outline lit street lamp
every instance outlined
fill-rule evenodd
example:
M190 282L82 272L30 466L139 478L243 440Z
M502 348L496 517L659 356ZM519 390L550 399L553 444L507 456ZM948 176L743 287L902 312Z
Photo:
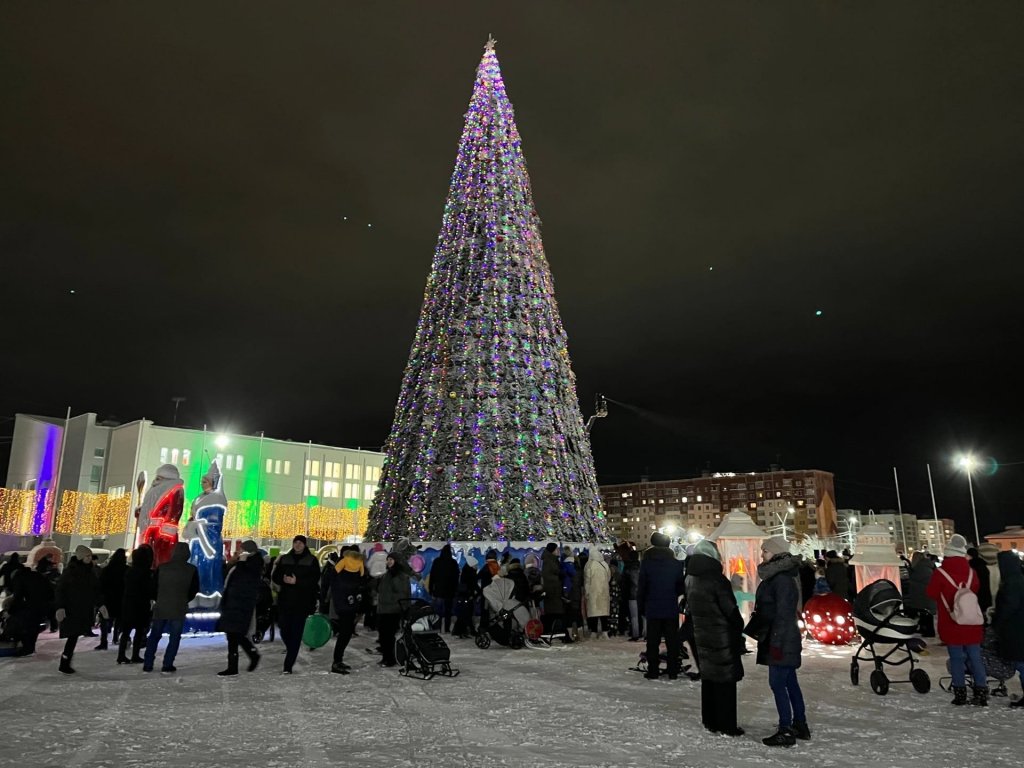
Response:
M975 540L974 542L976 546L980 544L980 537L977 518L975 501L973 492L972 471L978 464L973 455L961 455L957 460L958 466L964 470L967 475L975 534Z

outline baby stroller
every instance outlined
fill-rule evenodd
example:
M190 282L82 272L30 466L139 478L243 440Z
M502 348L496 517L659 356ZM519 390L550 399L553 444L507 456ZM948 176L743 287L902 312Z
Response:
M401 675L428 680L439 674L450 677L458 676L459 671L451 666L449 648L443 639L439 630L440 620L431 603L423 599L411 598L398 601L402 610L399 636L396 641L396 659L400 667L399 671Z
M853 608L854 621L863 640L851 660L850 674L852 685L859 685L860 675L859 661L869 660L875 665L869 679L872 690L879 695L886 695L891 682L910 682L918 693L925 694L930 690L931 682L927 672L915 666L914 650L921 642L917 634L918 622L903 611L902 595L890 580L881 579L867 585L856 597ZM890 681L884 670L884 665L897 666L910 664L909 680L903 681ZM893 646L882 654L876 650L876 646Z
M1005 697L1009 695L1006 682L1016 674L1016 670L1012 664L1002 659L998 652L998 641L994 629L990 626L986 626L981 646L981 656L988 682L989 693L990 697ZM951 689L952 677L950 673L939 680L940 688L947 692ZM967 685L973 690L975 687L969 661L966 676ZM950 667L950 662L947 658L946 666L947 672L951 672Z
M483 591L483 595L492 614L486 632L479 632L474 640L478 648L487 649L493 641L513 649L527 647L539 647L534 642L539 636L535 620L531 619L529 608L512 595L516 584L509 578L495 578ZM528 634L528 627L537 635L531 638Z

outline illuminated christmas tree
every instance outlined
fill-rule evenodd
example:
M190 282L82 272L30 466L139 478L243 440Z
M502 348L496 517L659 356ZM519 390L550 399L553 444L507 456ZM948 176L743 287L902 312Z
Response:
M402 536L426 540L533 540L600 541L607 537L590 446L579 407L563 326L559 315L514 113L502 80L493 40L489 40L479 65L415 337L403 379L378 492L370 511L367 540L389 540Z

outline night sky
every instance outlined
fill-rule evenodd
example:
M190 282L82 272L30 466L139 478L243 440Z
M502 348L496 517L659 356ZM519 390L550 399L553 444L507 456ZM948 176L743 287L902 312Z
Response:
M0 415L96 411L103 418L172 420L172 396L184 396L178 424L345 445L382 446L387 436L429 268L476 65L491 32L516 112L586 418L599 391L613 399L610 416L594 426L593 449L601 483L685 476L694 472L764 470L770 464L835 471L839 507L893 507L892 466L899 467L904 511L931 515L924 464L932 465L940 514L969 524L967 481L950 464L955 451L968 448L1003 465L975 483L982 534L1024 520L1024 423L1017 359L1022 332L1024 125L1024 7L1019 2L765 3L704 2L356 3L5 3L0 10L0 324L5 348L0 373ZM0 466L6 467L9 439L0 436Z

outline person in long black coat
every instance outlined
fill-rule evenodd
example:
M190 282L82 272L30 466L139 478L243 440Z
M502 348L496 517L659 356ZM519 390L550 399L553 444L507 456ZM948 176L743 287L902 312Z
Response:
M113 630L113 641L116 645L119 641L121 608L127 564L126 551L122 548L118 548L111 556L102 569L100 575L100 585L103 596L103 601L109 617L100 620L100 643L95 650L106 650L108 646L108 634Z
M228 644L228 667L217 674L221 676L233 676L238 674L239 648L243 649L249 659L248 671L254 671L259 664L260 655L249 637L255 625L255 612L262 584L263 562L255 542L247 539L242 545L242 551L227 575L220 604L220 616L215 628L225 633Z
M977 600L983 615L993 606L993 596L991 586L991 578L987 563L980 556L977 548L972 547L967 550L969 565L974 571L979 584L979 588L977 592Z
M53 608L54 598L54 588L47 574L52 566L49 558L41 558L34 571L22 570L14 587L14 596L11 611L12 620L17 631L13 633L22 645L15 653L19 656L32 655L35 651L36 642L42 626L46 624Z
M125 574L121 608L121 626L117 664L143 663L142 650L146 643L152 617L151 601L153 597L153 550L148 544L142 544L133 551L130 565ZM130 659L127 655L128 644L132 640L132 655Z
M452 632L456 637L465 638L475 635L476 631L473 625L473 608L476 602L478 590L477 563L476 559L467 555L465 563L460 573L456 602L456 622Z
M72 674L76 671L70 666L77 643L78 637L85 635L91 630L98 607L102 608L102 596L98 577L92 565L92 550L80 544L75 551L75 555L68 563L57 584L55 598L56 615L60 626L60 637L66 640L60 663L59 670L66 674Z
M305 623L308 616L316 610L319 591L320 566L315 556L308 550L306 536L295 535L291 551L278 558L273 571L272 580L279 590L277 603L278 623L286 649L283 671L287 674L291 674L300 649Z
M742 653L744 643L742 634L743 622L730 582L725 575L718 550L711 542L704 540L697 544L693 553L687 560L687 574L685 579L688 621L693 623L694 639L700 664L702 723L707 730L731 736L740 736L745 732L737 726L737 682L743 678Z
M670 546L670 537L656 531L651 537L651 547L645 551L639 572L638 595L638 609L645 619L647 631L647 641L646 646L648 670L645 676L649 679L657 679L659 675L660 641L664 637L667 650L668 672L669 679L674 679L678 676L680 653L679 628L679 597L685 593L685 574L683 564L677 560Z
M451 627L451 620L454 602L458 589L460 573L458 565L453 556L451 546L446 543L431 565L428 577L430 595L434 598L435 608L443 620L443 632L449 632Z
M1024 688L1024 574L1020 559L1015 552L1001 552L996 556L1000 574L1000 583L995 600L995 610L992 621L998 642L998 650L1000 657L1007 661L1012 662L1020 678L1022 688ZM1009 705L1015 707L1024 707L1024 696Z

